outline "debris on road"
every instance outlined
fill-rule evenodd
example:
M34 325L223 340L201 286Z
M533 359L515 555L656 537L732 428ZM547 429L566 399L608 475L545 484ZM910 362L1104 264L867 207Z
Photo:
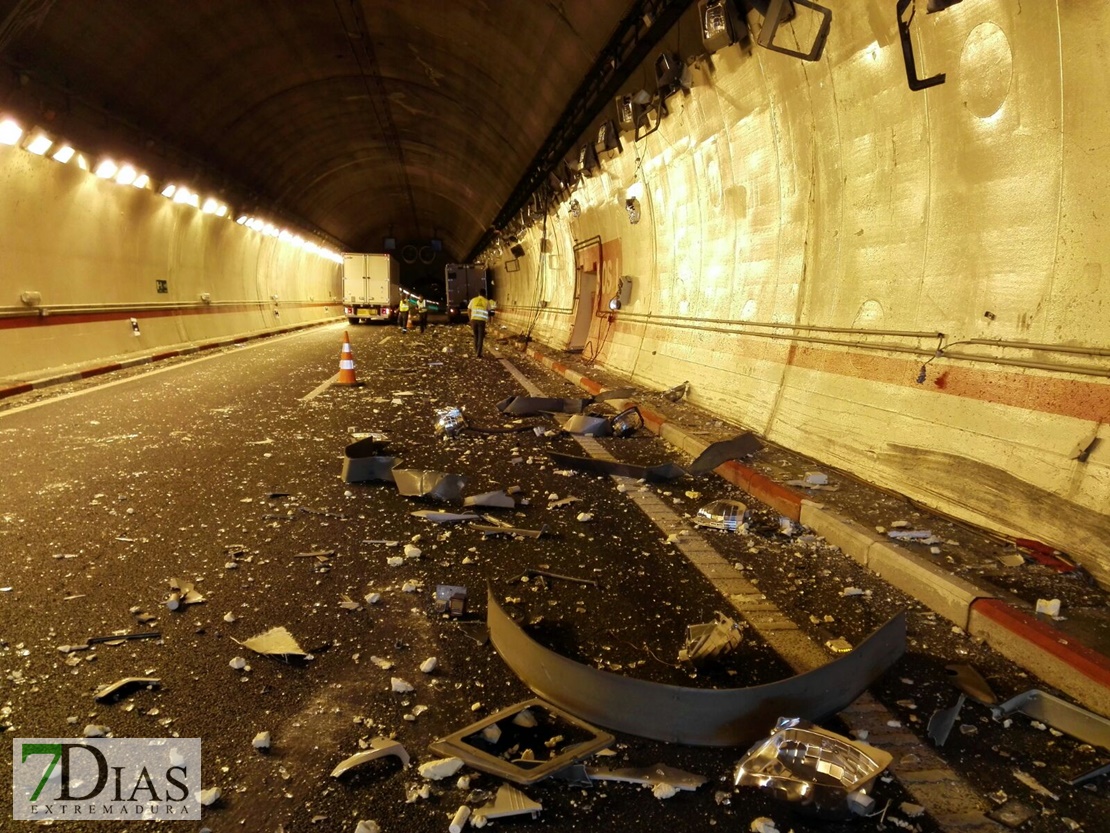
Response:
M1110 751L1110 720L1041 690L1031 689L991 708L993 717L997 721L1018 711L1033 720L1041 722L1083 742Z
M518 582L525 581L531 577L540 577L598 587L599 585L596 580L581 578L552 572L541 569L529 568L522 573L509 580L512 582Z
M466 613L467 591L466 586L442 585L437 585L434 599L436 612L454 617L461 617Z
M441 408L434 411L434 428L436 436L454 437L467 427L467 421L460 408L456 407Z
M951 664L946 666L946 670L953 685L973 699L985 705L995 705L998 701L997 696L989 684L974 667L964 664Z
M256 734L252 741L253 748L262 752L268 751L271 747L271 733L267 731L263 731Z
M170 595L165 603L167 608L174 611L185 605L192 605L206 602L205 597L195 589L195 584L187 581L181 581L172 577L169 582L171 589Z
M156 639L162 639L162 633L155 631L134 633L121 633L103 636L93 637L80 644L58 646L58 651L62 653L70 653L78 651L89 650L93 645L102 644L112 646L120 645L128 641Z
M714 470L728 461L752 456L762 450L763 446L753 433L747 432L729 440L712 443L694 460L687 470L692 475L698 475L705 474Z
M466 497L463 503L464 507L503 508L508 509L512 509L516 508L516 501L503 490L499 490Z
M696 664L717 658L732 651L741 644L742 626L731 618L717 611L716 618L713 622L692 625L688 626L685 645L678 653L678 661Z
M593 400L589 399L569 399L522 396L514 396L497 403L496 407L500 412L515 416L528 416L552 413L581 414Z
M515 788L509 785L501 785L492 801L485 804L474 811L471 823L476 827L483 827L489 819L528 814L535 819L543 808L541 803L533 800Z
M306 660L311 659L311 655L304 651L289 631L284 626L280 626L241 642L235 641L239 644L259 654L290 659Z
M707 777L672 767L662 763L658 763L652 766L613 769L586 767L585 772L590 780L625 782L646 785L668 785L680 790L695 791L708 781Z
M399 493L404 496L433 498L445 502L459 502L462 498L462 491L466 484L466 477L436 471L412 469L394 469L393 474Z
M140 689L144 688L149 690L160 687L160 679L144 677L127 677L100 688L94 693L94 699L99 702L114 702Z
M933 713L928 722L927 734L939 748L944 746L964 704L966 696L961 692L954 706L947 709L940 709Z
M714 501L699 509L693 521L696 525L707 528L732 532L746 531L747 506L740 501L725 499Z
M1045 615L1054 618L1058 618L1060 613L1061 603L1060 599L1039 599L1036 601L1035 612L1038 615Z
M472 528L480 532L486 537L494 535L507 535L534 538L539 538L546 534L547 530L546 526L542 526L539 530L524 529L507 526L481 525L475 524Z
M452 523L467 522L480 519L481 516L471 513L455 513L443 512L432 510L418 510L410 513L411 516L423 519L438 524L447 524Z
M370 749L359 752L345 759L336 766L329 775L333 778L338 778L352 769L362 766L371 761L390 756L397 757L405 768L411 763L409 754L402 744L389 738L375 737L369 741Z
M601 475L619 476L652 481L664 481L676 479L685 475L686 471L677 464L670 462L647 467L590 457L582 457L555 452L548 452L548 456L560 467Z
M419 775L428 780L440 780L455 775L465 762L457 757L447 757L426 762L418 767Z
M803 806L818 813L841 814L846 813L849 796L854 793L867 793L875 780L893 761L893 756L884 751L822 729L801 718L780 718L770 737L752 747L736 766L734 785L755 787L769 791L778 798Z
M203 806L212 806L222 797L222 789L218 787L213 787L208 789L202 789L199 794L199 803Z

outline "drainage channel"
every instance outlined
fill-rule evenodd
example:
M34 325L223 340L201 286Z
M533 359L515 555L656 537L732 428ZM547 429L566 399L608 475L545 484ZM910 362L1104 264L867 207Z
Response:
M923 806L946 833L998 833L1002 828L985 817L983 804L975 790L914 734L904 729L896 716L867 692L838 715L852 731L865 731L868 742L895 755L889 769L917 802ZM830 656L735 568L653 491L641 491L635 479L612 476L614 481L627 487L624 493L663 533L674 536L675 546L698 571L702 573L771 648L799 674L828 663ZM531 396L543 396L544 392L507 359L501 358L501 363ZM616 460L593 438L576 436L575 440L591 458L612 461Z

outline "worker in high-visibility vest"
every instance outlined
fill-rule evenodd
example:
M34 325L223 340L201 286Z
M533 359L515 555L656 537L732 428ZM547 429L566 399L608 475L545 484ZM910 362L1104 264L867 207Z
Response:
M427 307L427 302L423 296L418 296L416 300L416 309L417 321L419 325L420 332L424 334L427 324L427 316L428 312Z
M474 343L477 356L482 357L483 348L486 326L490 316L490 308L485 289L480 289L478 295L470 300L467 309L474 337Z
M409 311L409 303L407 297L402 297L398 305L397 314L397 320L402 332L407 332L407 327Z

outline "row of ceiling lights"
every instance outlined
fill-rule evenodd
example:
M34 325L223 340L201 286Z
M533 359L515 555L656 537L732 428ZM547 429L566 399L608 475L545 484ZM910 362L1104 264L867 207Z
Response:
M147 174L139 172L130 164L121 164L109 158L103 158L92 169L87 158L67 143L55 140L40 129L27 133L13 118L1 118L0 123L0 145L20 146L29 153L50 158L63 164L74 164L82 170L89 171L99 178L112 181L120 185L146 190L153 190L153 183ZM238 224L257 232L296 246L338 264L343 262L342 255L286 229L280 229L273 224L247 215L240 215L237 220ZM202 202L200 195L183 185L168 183L160 190L161 195L179 204L185 204L217 217L229 217L229 209L226 204L210 196Z

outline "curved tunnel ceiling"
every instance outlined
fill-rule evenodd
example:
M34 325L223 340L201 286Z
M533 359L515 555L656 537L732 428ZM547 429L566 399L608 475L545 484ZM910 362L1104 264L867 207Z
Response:
M130 0L0 0L0 53L12 77L0 90L0 106L20 107L22 116L64 134L74 100L106 122L115 119L182 151L209 174L268 206L315 226L353 250L379 251L386 235L403 241L441 238L449 255L462 256L488 228L633 0L600 4L594 0L476 0L460 3L387 0L195 0L167 3ZM100 146L89 151L126 153Z

